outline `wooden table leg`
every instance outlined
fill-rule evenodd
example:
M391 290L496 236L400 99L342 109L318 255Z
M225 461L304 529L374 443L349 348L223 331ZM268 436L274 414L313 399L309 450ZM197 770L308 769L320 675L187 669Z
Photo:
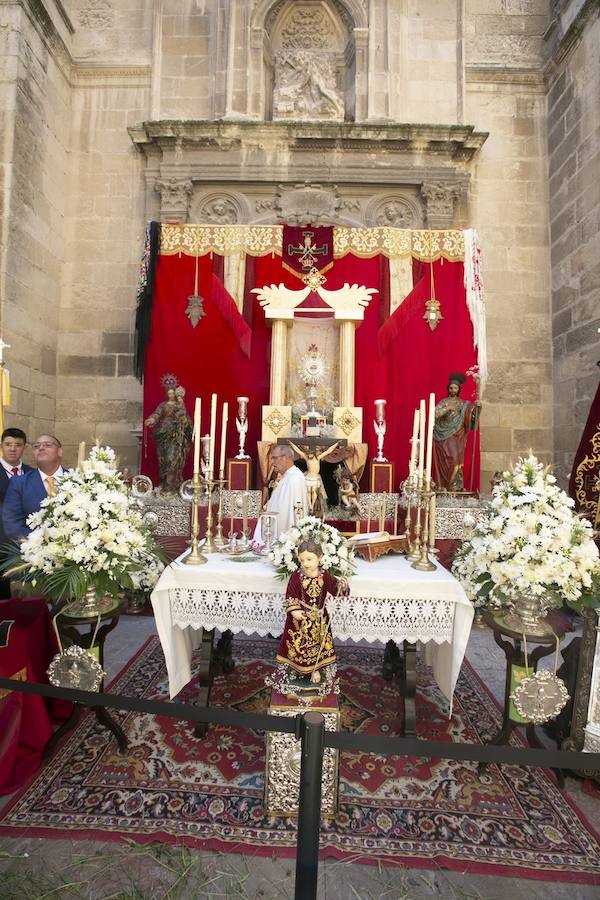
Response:
M128 751L128 742L125 734L122 728L113 718L105 707L95 707L95 712L98 722L112 732L118 744L119 752L123 755L127 755Z
M209 631L203 628L198 669L198 692L197 705L207 707L209 704L211 688L214 675L213 654L214 629ZM195 737L201 738L205 737L208 727L208 722L198 722L193 729L193 733Z
M402 669L402 664L400 655L397 644L393 640L389 640L385 648L382 669L382 676L385 681L391 681L395 675L401 675Z
M404 649L402 687L402 692L404 700L404 712L402 736L407 737L416 737L416 704L415 700L416 692L416 644L404 640L403 649Z
M81 706L76 702L74 702L72 711L69 717L52 735L46 744L42 753L42 761L45 763L51 756L62 737L74 728L79 720L81 713Z

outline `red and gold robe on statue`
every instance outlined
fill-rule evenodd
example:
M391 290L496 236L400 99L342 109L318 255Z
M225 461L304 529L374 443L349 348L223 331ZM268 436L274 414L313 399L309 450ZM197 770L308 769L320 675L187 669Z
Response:
M335 596L337 592L337 583L334 577L326 573L311 577L305 575L299 570L292 574L289 580L286 593L287 616L277 656L277 662L287 665L299 674L311 676L312 672L334 663L336 658L328 616L325 606L325 600L328 593ZM301 610L304 614L303 619L297 620L290 614L296 610Z

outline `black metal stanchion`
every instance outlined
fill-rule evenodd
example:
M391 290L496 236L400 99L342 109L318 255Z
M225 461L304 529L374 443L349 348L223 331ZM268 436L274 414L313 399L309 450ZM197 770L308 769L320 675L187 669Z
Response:
M323 750L325 723L323 715L317 712L307 712L297 720L297 735L302 740L296 863L295 886L295 900L316 900L317 891L321 800Z

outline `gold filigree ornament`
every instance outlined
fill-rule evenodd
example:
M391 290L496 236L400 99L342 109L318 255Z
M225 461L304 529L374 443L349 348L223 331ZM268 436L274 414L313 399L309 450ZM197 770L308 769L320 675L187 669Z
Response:
M429 299L425 305L425 311L423 318L427 323L432 331L434 331L441 320L444 318L441 312L440 301L433 299Z
M361 424L359 419L351 413L350 409L345 409L334 421L334 425L340 428L343 433L347 436L351 434L353 430Z
M270 412L263 420L263 424L267 426L275 435L279 434L287 424L287 419L282 414L282 413L275 409Z
M541 724L556 717L566 705L570 696L564 683L556 674L558 663L559 639L556 635L556 649L554 667L554 672L544 670L538 671L526 676L513 691L510 696L517 712L523 719L535 725ZM522 634L526 671L529 671L527 644L526 635Z
M318 290L327 280L315 267L312 267L306 275L302 276L302 282L314 291Z
M585 456L577 466L575 474L575 495L581 512L585 514L595 522L600 506L600 483L596 482L595 490L599 491L597 500L588 496L587 484L590 478L600 478L600 421L596 427L596 433L592 436L591 447L591 454Z

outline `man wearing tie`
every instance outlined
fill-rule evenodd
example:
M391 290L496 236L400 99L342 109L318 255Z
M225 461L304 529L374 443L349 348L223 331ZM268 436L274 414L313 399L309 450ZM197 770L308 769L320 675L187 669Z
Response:
M2 509L2 520L5 533L10 540L19 540L27 537L30 532L26 522L29 515L39 510L42 500L47 496L56 493L56 479L64 473L61 463L63 451L60 441L52 435L40 435L32 445L37 469L30 470L18 478L12 478L9 483Z
M1 511L10 480L32 470L32 467L22 463L22 458L27 441L25 432L18 428L8 428L3 431L0 441L0 448L2 455L0 459L0 550L7 543L8 538L1 524ZM11 598L10 580L6 578L0 578L0 600Z

